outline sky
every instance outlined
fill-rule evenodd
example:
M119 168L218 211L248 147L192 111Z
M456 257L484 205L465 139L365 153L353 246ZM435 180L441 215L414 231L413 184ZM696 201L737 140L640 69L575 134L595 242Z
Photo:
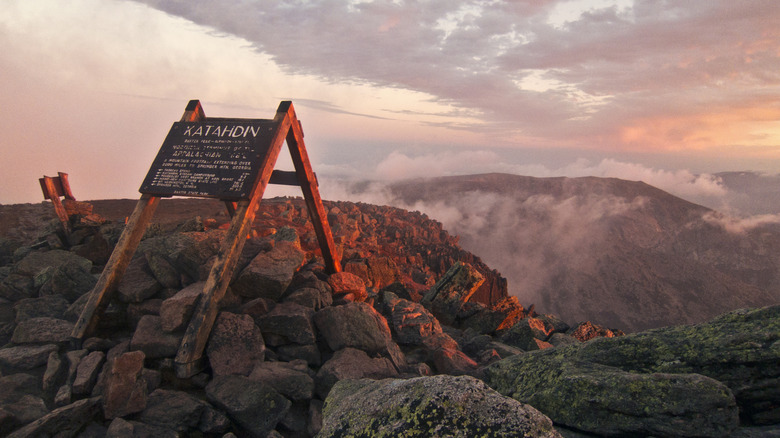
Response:
M326 200L342 193L326 183L340 179L378 179L497 172L537 176L610 176L644 181L679 195L722 192L715 172L751 170L777 175L780 171L780 2L765 0L618 0L412 1L324 0L320 1L204 0L0 0L0 154L0 204L41 202L37 178L66 171L77 199L133 198L173 122L179 119L189 99L199 99L207 116L272 118L280 101L292 100L306 135L306 145ZM290 169L289 155L281 157L279 168Z

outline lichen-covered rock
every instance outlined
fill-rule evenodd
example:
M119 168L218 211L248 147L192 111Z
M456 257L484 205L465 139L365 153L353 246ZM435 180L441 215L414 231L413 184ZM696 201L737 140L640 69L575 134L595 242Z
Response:
M291 402L267 385L242 376L217 376L206 386L205 390L208 400L218 407L225 410L229 416L255 437L265 437L285 415L291 406Z
M574 345L564 348L549 349L511 357L492 364L484 370L484 379L489 385L501 393L536 407L556 422L576 429L607 436L709 437L727 437L739 424L738 410L732 392L723 384L713 379L697 374L636 373L582 360L578 355L582 346Z
M559 437L548 418L532 407L502 396L476 379L470 377L435 376L400 380L343 380L335 385L326 400L323 411L323 427L318 436L323 437L358 436L387 437L407 436L438 437L508 436L517 437Z
M265 345L260 330L249 315L240 315L228 312L220 312L216 319L210 335L206 349L206 353L214 375L226 375L230 374L248 376L253 369L256 363L263 361L265 353Z
M471 297L484 282L484 278L477 269L466 263L457 262L453 265L423 297L422 302L441 323L452 326L461 308Z
M584 344L579 354L581 359L617 367L632 372L697 373L713 378L723 383L731 389L740 408L740 414L758 424L780 424L780 334L780 305L758 309L740 310L727 313L702 324L661 328L617 338L602 338Z

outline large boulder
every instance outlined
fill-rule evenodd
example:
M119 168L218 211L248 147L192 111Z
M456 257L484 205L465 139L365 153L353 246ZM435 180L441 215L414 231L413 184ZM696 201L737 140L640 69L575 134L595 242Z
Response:
M43 344L63 344L69 342L74 325L68 321L60 319L47 317L37 317L25 320L19 323L14 330L12 337L12 342L19 344L26 344L30 343Z
M211 380L204 390L209 401L218 407L225 410L231 418L243 427L252 437L266 437L284 417L292 403L269 386L242 376L232 376L218 376Z
M247 315L240 315L228 312L219 312L211 332L206 349L206 353L214 375L226 375L230 374L247 376L253 369L256 363L264 359L265 351L265 345L260 330L255 324L251 316Z
M454 325L457 315L463 306L484 282L484 278L477 269L466 263L456 262L424 296L422 302L441 323L450 326Z
M293 343L303 345L313 344L317 341L313 323L314 309L302 306L297 303L286 302L275 305L272 310L265 314L258 317L257 322L263 335L266 344L275 346Z
M702 324L663 328L616 338L602 338L586 343L578 355L581 359L616 367L630 372L698 373L715 379L727 385L734 394L742 416L757 424L780 424L780 340L780 305L762 308L732 311Z
M434 376L400 380L343 380L335 385L326 399L323 411L323 427L318 437L363 436L406 436L449 437L498 436L529 437L560 437L549 419L532 407L502 396L473 377Z
M631 373L614 367L578 360L579 344L561 349L550 349L511 357L492 364L485 371L485 382L501 393L533 406L549 416L552 420L565 426L605 436L712 437L726 437L737 428L739 422L738 411L733 394L725 385L713 379L697 374Z
M24 427L15 431L6 437L13 438L49 436L74 437L78 435L81 429L99 415L100 411L100 398L95 397L77 401L68 405L54 410Z
M241 296L252 298L262 297L276 301L280 299L290 284L296 271L301 267L304 261L304 252L292 242L281 241L276 243L270 251L258 254L241 272L237 279L231 285L234 292Z
M379 379L398 376L398 372L390 359L382 357L378 358L372 358L366 352L352 348L345 348L336 352L333 357L323 364L316 376L316 391L321 398L325 398L335 383L341 380L366 378Z

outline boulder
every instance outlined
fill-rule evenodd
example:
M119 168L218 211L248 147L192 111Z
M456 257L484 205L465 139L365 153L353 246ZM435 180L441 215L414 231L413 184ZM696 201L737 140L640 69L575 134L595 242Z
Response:
M551 344L542 344L538 341L546 341L550 333L544 322L538 319L529 317L522 319L510 328L504 331L499 338L502 343L519 348L525 351L529 351L538 350Z
M71 437L77 436L83 427L99 415L100 411L100 398L97 397L80 400L66 406L56 409L27 425L6 436L9 438L16 438L46 436Z
M197 430L202 417L209 406L207 403L183 391L158 389L149 394L146 407L136 418L143 423L168 429L181 433Z
M291 282L294 274L302 266L304 259L304 254L300 248L295 246L292 242L282 241L276 243L270 251L258 254L241 272L238 277L231 285L234 292L243 297L256 298L260 297L278 301L282 296Z
M161 317L153 315L144 315L139 322L137 327L130 342L130 350L141 350L147 358L157 358L172 357L176 355L180 346L183 335L183 332L175 333L168 333L163 330Z
M66 319L64 315L70 305L69 301L62 295L50 295L37 298L30 298L17 301L14 305L14 310L16 314L16 323L32 318L39 317L46 317L62 319Z
M73 265L81 267L88 272L92 267L92 262L71 252L63 250L55 249L56 250L44 251L40 250L31 252L14 265L15 272L21 275L31 277L35 277L45 270L57 268L66 265Z
M248 376L253 369L256 363L262 361L265 355L265 345L260 330L255 324L251 316L247 315L240 315L223 311L218 314L208 340L206 348L206 353L214 375L226 375L230 374Z
M158 291L162 289L162 285L158 282L152 274L147 264L146 259L142 256L135 256L128 265L117 287L117 296L122 302L129 303L139 303L155 295Z
M44 344L63 344L69 342L74 325L66 320L47 317L37 317L25 320L17 324L12 336L12 341L16 344L26 344L31 343Z
M0 407L0 434L6 435L11 431L25 424L29 423L42 417L49 413L49 411L42 398L30 395L25 395L13 403L7 404Z
M473 377L434 376L400 380L343 380L335 385L325 401L323 412L323 426L318 437L361 436L400 436L457 437L490 436L543 437L561 437L554 429L551 420L532 407L502 396Z
M605 436L709 437L727 437L739 425L739 414L733 394L725 385L713 379L697 374L634 373L579 359L580 344L567 347L543 350L515 356L493 363L484 370L485 381L500 393L536 407L555 422L571 428Z
M442 333L442 329L438 321L425 307L418 303L403 299L388 299L386 303L392 324L393 331L395 334L395 339L399 344L414 345L424 345L424 339L436 334ZM389 291L386 295L390 295Z
M780 424L780 346L778 339L780 332L780 305L762 308L732 311L702 324L663 328L616 338L600 338L584 344L579 354L582 359L616 367L629 372L698 373L715 379L729 387L736 398L742 417L756 424Z
M505 330L517 323L523 316L523 307L519 302L517 297L511 296L503 299L494 306L490 307L482 305L480 309L459 323L459 327L463 329L471 329L480 334L491 334L497 331Z
M570 328L566 333L582 342L584 342L597 337L606 337L608 338L625 335L622 331L608 328L594 324L589 321L578 323L575 327Z
M208 274L207 263L209 259L218 252L225 235L221 230L203 232L199 231L187 232L178 232L157 236L143 240L135 252L144 256L143 258L159 258L169 263L173 269L188 279L184 284L201 280L205 281ZM162 280L167 283L174 280L171 278ZM148 271L154 276L152 269ZM162 275L159 271L155 275ZM167 271L166 276L172 273Z
M345 379L355 379L368 378L379 379L398 376L398 372L389 358L371 358L366 352L352 348L345 348L338 351L327 361L321 367L316 376L316 390L318 395L324 399L335 383Z
M313 323L314 310L295 303L284 302L278 304L269 312L257 318L257 321L263 335L266 344L274 346L282 345L292 343L304 345L308 344L312 344L316 342L316 336Z
M372 354L381 354L390 355L392 351L398 348L392 338L390 330L386 320L369 305L365 303L350 303L345 305L329 307L321 310L314 315L314 321L317 328L330 348L334 351L349 347L362 350Z
M148 390L147 383L143 377L144 353L140 351L132 351L120 355L114 359L109 360L106 366L105 376L106 380L103 389L102 403L105 419L111 419L143 411L146 407L148 396Z
M464 353L456 349L446 348L439 348L433 352L433 361L437 371L442 374L453 375L461 375L473 372L479 365Z
M456 262L423 297L422 302L441 323L452 326L461 308L484 282L484 277L474 268L470 264Z
M105 360L105 354L101 351L93 351L79 361L72 387L72 391L74 395L88 395L92 391Z
M305 361L300 360L293 362L264 362L256 364L248 378L262 383L272 388L292 401L302 401L312 399L314 392L314 379L309 375L308 366Z
M331 288L334 300L339 300L351 302L364 302L368 295L364 281L359 277L349 272L339 272L329 275L328 282Z
M55 267L47 268L47 270L40 272L35 278L36 284L40 285L39 290L39 295L43 296L52 295L60 295L66 298L70 302L76 301L81 296L91 291L97 282L97 278L91 273L91 263L87 263L79 260L73 260Z
M181 435L174 430L159 426L151 425L136 421L128 421L121 418L114 418L107 429L105 436L111 438L132 438L144 438L148 437L161 438L179 438Z
M0 283L0 298L12 302L27 298L30 298L36 295L36 291L34 287L34 281L30 277L14 273L10 273L4 277Z
M205 388L207 399L216 406L226 411L230 417L244 428L251 436L264 438L274 429L279 421L284 417L291 406L291 402L267 385L242 376L216 376Z
M58 350L57 345L51 344L45 345L24 345L16 346L0 349L0 372L6 374L13 370L17 370L21 371L34 369L47 364L50 354Z

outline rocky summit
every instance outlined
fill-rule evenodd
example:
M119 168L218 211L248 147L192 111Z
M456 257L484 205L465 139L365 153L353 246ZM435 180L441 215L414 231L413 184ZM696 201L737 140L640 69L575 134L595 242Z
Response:
M179 378L174 371L174 360L227 227L224 206L211 200L165 200L160 207L157 221L148 229L96 331L77 350L70 344L71 331L121 232L134 201L95 201L94 214L72 217L72 232L67 238L46 218L48 204L19 206L13 222L8 222L8 205L0 209L4 224L0 247L0 435L12 437L45 436L70 437L368 437L379 436L460 437L483 436L540 437L752 437L780 435L780 306L733 311L699 324L675 326L628 334L595 321L565 321L552 314L540 314L508 295L504 278L465 250L437 222L420 213L374 205L327 201L325 205L344 270L331 276L325 272L314 233L301 199L264 199L203 351L208 367L190 378Z

